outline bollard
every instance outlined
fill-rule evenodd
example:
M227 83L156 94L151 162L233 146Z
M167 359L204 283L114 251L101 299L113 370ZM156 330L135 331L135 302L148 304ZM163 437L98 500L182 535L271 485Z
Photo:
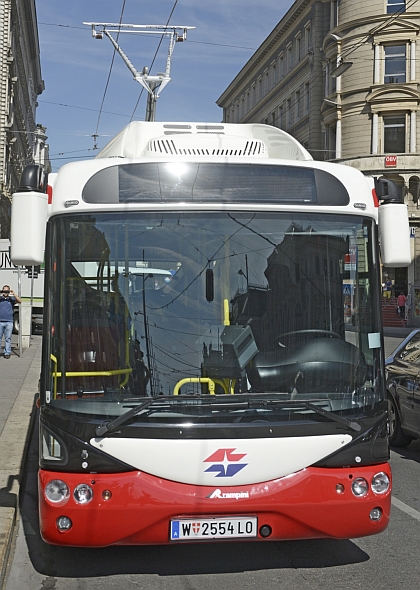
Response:
M30 344L30 340L32 328L32 305L28 302L22 302L21 305L20 322L19 331L21 335L22 348L29 348Z

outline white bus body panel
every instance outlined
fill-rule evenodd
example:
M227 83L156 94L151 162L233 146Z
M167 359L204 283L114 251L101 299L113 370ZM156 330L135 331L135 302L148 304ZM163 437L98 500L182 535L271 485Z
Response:
M119 438L108 437L91 439L90 445L146 473L169 480L187 484L224 487L225 486L250 485L273 480L293 474L318 462L351 442L353 438L347 434L336 434L332 435L297 437L248 439L182 440Z

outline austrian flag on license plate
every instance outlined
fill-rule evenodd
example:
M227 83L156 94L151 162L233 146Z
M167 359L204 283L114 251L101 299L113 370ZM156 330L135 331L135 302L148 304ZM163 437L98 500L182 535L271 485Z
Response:
M189 519L181 519L171 520L170 536L170 540L174 541L181 540L191 540L220 539L253 537L257 537L257 517L231 517L227 518L213 518L207 519L203 518Z

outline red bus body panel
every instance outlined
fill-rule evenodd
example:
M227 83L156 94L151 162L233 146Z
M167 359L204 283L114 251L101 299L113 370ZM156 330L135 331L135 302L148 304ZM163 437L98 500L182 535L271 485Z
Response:
M374 475L383 470L392 479L389 464L352 468L308 468L286 477L254 485L221 488L180 484L137 471L114 474L81 474L39 471L39 495L41 535L46 542L59 545L97 547L112 545L169 544L170 519L227 516L258 516L258 530L263 525L271 526L272 533L266 540L279 540L325 538L348 539L380 533L386 528L390 516L391 488L384 494L374 494L371 489L364 497L355 497L351 490L351 482L358 477L363 477L370 483ZM57 506L45 499L44 490L47 483L54 479L62 479L70 487L70 497L65 503ZM94 492L93 499L86 505L77 504L73 496L73 489L80 483L89 484ZM74 525L66 532L58 532L56 521L59 516L68 516ZM378 522L372 522L369 515L372 509L379 506L384 513ZM110 490L113 496L108 500L103 499L102 492ZM338 483L345 487L342 493L336 492ZM241 496L226 498L222 495L227 493Z

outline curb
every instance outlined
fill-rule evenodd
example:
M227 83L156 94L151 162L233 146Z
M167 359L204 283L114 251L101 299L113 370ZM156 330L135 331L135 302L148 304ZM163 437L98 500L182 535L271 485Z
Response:
M19 496L22 473L26 460L29 444L37 413L35 403L40 371L42 345L39 346L31 363L17 397L4 426L0 439L0 456L1 460L0 479L0 588L2 588L5 580L14 531L19 511Z

